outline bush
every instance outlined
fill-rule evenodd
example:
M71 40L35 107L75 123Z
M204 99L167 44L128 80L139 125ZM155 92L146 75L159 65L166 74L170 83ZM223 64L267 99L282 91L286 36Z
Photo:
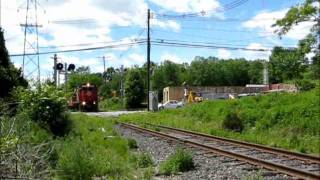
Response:
M113 98L106 99L100 102L99 105L100 109L105 110L103 111L115 110L119 110L124 109L124 107L122 101L119 97L111 97Z
M307 91L312 89L315 88L316 85L309 80L303 79L304 80L300 80L296 82L298 86L298 89L301 91Z
M128 145L128 146L130 149L134 149L138 148L138 146L136 140L131 138L129 138L127 139Z
M20 107L21 113L26 115L26 117L35 122L45 129L57 136L63 136L69 132L71 124L68 117L69 117L66 111L66 105L67 103L63 92L59 90L52 86L43 85L45 86L40 87L35 90L27 89L28 90L19 89L18 92L19 96L21 99L22 103Z
M139 168L146 168L150 166L153 166L153 162L151 157L150 155L146 153L142 153L138 158L138 159L137 163Z
M235 131L240 132L243 130L244 126L242 121L239 117L237 113L233 111L231 111L227 113L222 123L223 127L223 128Z
M182 149L178 149L175 153L170 156L169 156L167 160L160 164L160 173L166 175L175 174L173 173L182 172L188 171L194 169L195 166L192 157L192 155L188 152Z
M125 82L125 100L126 108L137 108L141 107L141 104L145 97L145 91L143 81L143 79L138 70L135 70L133 69L129 71Z

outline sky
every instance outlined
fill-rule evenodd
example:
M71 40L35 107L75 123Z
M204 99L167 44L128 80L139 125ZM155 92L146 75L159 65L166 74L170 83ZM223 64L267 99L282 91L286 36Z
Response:
M170 60L177 63L191 62L195 56L227 58L245 58L249 60L260 59L267 59L271 52L234 50L229 47L237 47L247 49L261 49L270 50L273 46L295 47L299 39L303 38L310 30L312 22L301 23L281 39L273 32L277 29L271 26L276 20L283 17L290 7L303 2L303 0L80 0L37 0L37 17L39 26L38 31L39 53L92 48L86 51L66 52L57 53L60 63L72 63L78 66L89 66L92 72L103 72L103 66L102 56L106 56L106 66L118 68L122 65L129 67L146 63L147 55L147 49L145 41L147 34L146 28L147 24L147 8L151 11L150 28L151 40L159 42L151 45L151 61L159 64L165 60ZM24 28L19 25L26 23L26 10L27 0L1 0L1 26L4 30L6 45L12 60L17 67L21 67L23 56L13 56L23 54L24 46ZM53 64L53 52L39 56L41 79L51 77ZM217 48L194 48L163 46L162 42L203 44L217 46ZM36 37L34 32L27 33L26 53L34 53L30 45L35 47ZM32 75L36 66L26 57L25 62L29 62L25 67L25 71ZM28 15L28 23L35 24L35 8L30 8Z

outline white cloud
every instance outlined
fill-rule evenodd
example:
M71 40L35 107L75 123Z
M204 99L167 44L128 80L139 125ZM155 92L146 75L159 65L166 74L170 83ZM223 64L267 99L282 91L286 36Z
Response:
M217 57L225 59L227 59L231 57L231 52L225 49L220 49L216 52L218 53L217 56Z
M160 58L160 61L170 60L171 61L175 63L176 63L180 64L184 62L181 58L176 55L171 54L167 53L163 54Z
M176 32L180 31L181 27L182 26L175 21L171 20L165 21L161 21L157 19L152 19L151 24L151 25L161 27L159 28L167 29L171 29Z
M288 10L289 9L284 9L278 11L268 12L266 11L258 13L258 14L248 21L242 23L242 26L249 29L256 29L260 30L260 35L272 35L278 27L272 27L272 26L276 21L277 20L283 18ZM291 39L298 40L303 38L309 33L312 26L313 26L314 22L302 22L292 28L284 37L290 38ZM274 34L274 38L278 35Z
M167 10L180 13L192 12L211 11L217 11L220 7L220 3L216 0L184 0L183 2L176 0L152 0L150 1L161 7Z
M268 59L271 54L271 52L269 51L245 51L241 53L241 55L245 56L243 57L249 60L264 59ZM262 44L258 43L252 43L250 44L245 48L250 49L269 49L265 47Z

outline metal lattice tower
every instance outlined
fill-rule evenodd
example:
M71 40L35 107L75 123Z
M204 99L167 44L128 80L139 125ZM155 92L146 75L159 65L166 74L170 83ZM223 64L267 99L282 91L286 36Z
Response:
M38 27L41 27L41 25L38 25L37 8L38 3L37 0L27 0L27 2L25 24L20 24L20 26L24 28L24 43L23 58L23 62L22 66L23 76L27 79L33 79L38 81L39 84L40 80L40 73L39 54L38 33Z

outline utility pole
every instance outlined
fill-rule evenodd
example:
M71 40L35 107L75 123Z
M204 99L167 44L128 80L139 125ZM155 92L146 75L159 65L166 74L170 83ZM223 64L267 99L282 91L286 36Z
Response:
M147 95L147 106L148 110L146 111L150 111L150 99L149 95L150 89L150 51L151 47L149 46L151 46L150 41L150 9L148 9L147 27L147 70L148 68L147 73L147 84L148 88Z
M2 1L0 0L0 28L2 28L2 23L1 25L2 21L1 23L2 13Z
M57 59L57 54L54 54L53 60L54 58L54 62L53 71L54 69L53 77L54 85L57 86L57 68L56 70L57 65L57 61L58 57Z
M20 24L20 26L24 28L24 40L23 61L22 66L23 76L26 78L32 78L30 79L36 78L39 84L40 84L40 74L39 53L38 32L38 28L43 26L38 24L37 6L38 4L37 0L27 0L27 4L25 22L24 24Z
M125 66L121 65L120 70L120 74L121 78L120 83L120 93L123 106L124 104L124 88L123 81L124 71L124 67Z
M100 57L96 57L98 58L102 58L103 62L103 72L102 74L103 76L106 71L106 57L104 56ZM106 86L106 79L104 76L104 83Z
M67 64L66 62L64 68L65 82L64 81L65 94L67 91L67 84L68 78L67 80L68 77Z

